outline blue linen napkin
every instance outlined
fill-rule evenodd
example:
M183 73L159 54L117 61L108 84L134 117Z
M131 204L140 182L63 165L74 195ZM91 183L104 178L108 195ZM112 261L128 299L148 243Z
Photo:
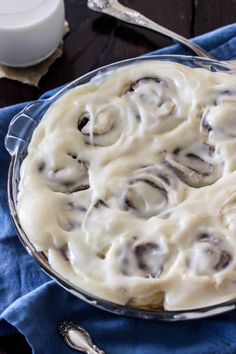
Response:
M27 254L17 237L9 215L6 192L7 172L10 158L4 148L4 139L10 119L26 105L23 103L18 105L0 109L0 227L0 335L10 333L15 328L24 335L31 346L34 354L71 354L75 352L65 345L57 331L57 324L61 321L67 319L74 321L87 329L99 347L105 350L107 354L153 354L157 353L206 354L236 353L236 311L213 318L189 322L173 323L165 323L128 318L111 314L91 306L78 299L60 287L43 272L33 258ZM236 58L236 24L232 24L196 38L194 41L203 47L218 59L226 60ZM189 54L188 50L180 45L175 45L152 53L169 54ZM47 93L42 97L50 97L57 89Z

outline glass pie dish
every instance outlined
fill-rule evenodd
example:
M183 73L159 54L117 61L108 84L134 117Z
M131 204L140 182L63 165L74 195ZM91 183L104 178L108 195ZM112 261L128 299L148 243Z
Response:
M106 66L93 71L85 75L69 84L53 96L47 99L40 99L27 105L11 122L9 128L5 141L5 146L11 156L8 179L8 198L11 215L20 239L26 249L35 259L39 263L43 270L60 284L64 288L79 298L91 304L100 308L117 314L149 319L173 321L202 318L218 314L235 309L236 305L236 301L232 300L219 304L198 309L175 311L170 311L159 309L142 309L124 305L120 305L97 297L73 284L67 279L53 269L49 263L47 256L44 252L38 252L30 240L25 233L20 223L17 211L17 201L18 187L20 179L20 169L22 162L27 155L27 151L33 132L48 109L52 104L70 90L91 81L97 82L110 74L115 69L133 64L138 62L154 60L159 61L165 61L179 63L192 68L203 68L213 72L231 72L232 68L230 64L223 63L213 60L194 57L172 55L164 56L152 55L123 61Z

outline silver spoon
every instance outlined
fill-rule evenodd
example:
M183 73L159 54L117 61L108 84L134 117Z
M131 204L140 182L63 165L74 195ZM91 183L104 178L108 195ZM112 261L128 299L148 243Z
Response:
M67 344L73 349L87 354L105 354L105 352L101 350L94 344L93 343L91 338L87 331L86 331L81 327L73 322L63 321L58 326L58 328L59 332L64 339Z
M87 5L91 10L111 16L128 23L150 29L157 32L167 36L183 44L188 47L198 55L198 56L203 57L210 59L216 59L209 54L201 47L182 36L154 22L141 14L135 10L122 5L116 0L88 0Z

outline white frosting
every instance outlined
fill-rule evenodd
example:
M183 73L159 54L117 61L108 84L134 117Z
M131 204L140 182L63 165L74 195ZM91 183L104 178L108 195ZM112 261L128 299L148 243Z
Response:
M192 309L220 303L236 297L236 220L236 161L235 157L236 141L236 78L226 73L215 73L202 69L192 69L176 63L150 61L131 65L105 76L104 80L95 81L69 91L50 107L35 131L28 149L28 154L22 164L18 198L18 212L21 223L27 235L38 250L46 252L52 267L71 282L94 295L122 304L151 308L163 305L166 310Z

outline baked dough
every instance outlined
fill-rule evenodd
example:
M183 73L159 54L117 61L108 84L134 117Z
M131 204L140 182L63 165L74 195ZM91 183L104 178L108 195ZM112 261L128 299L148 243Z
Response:
M211 72L205 69L193 69L180 64L150 60L126 66L99 77L86 84L70 90L52 104L35 130L28 148L28 154L21 167L17 209L22 227L37 250L45 252L53 269L78 287L96 296L119 304L145 308L163 308L167 310L193 309L216 304L236 297L236 82L236 77L227 73Z

